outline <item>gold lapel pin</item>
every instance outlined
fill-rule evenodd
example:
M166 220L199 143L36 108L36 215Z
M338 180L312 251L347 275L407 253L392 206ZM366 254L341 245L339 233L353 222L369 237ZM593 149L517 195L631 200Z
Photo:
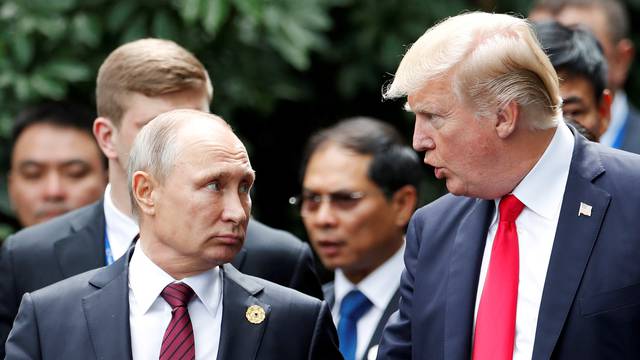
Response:
M253 305L249 307L248 306L246 313L246 317L249 322L253 324L258 324L262 323L265 319L265 311L261 306L257 305Z
M581 202L580 203L578 214L578 216L585 216L590 217L591 215L592 210L592 206L588 204Z

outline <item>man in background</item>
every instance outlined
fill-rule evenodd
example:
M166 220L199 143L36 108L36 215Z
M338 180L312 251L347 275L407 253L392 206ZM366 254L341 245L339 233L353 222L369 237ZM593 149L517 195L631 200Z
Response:
M250 192L255 177L245 147L221 118L194 110L177 110L160 115L141 130L132 146L128 179L134 213L140 224L140 236L133 248L114 264L73 277L25 296L6 346L7 360L46 358L67 359L219 359L232 360L305 359L326 360L341 359L337 346L337 338L327 305L320 300L258 278L244 275L228 264L242 247L251 210Z
M624 90L624 86L635 55L634 45L629 38L629 16L623 2L619 0L539 0L530 11L529 18L535 21L554 19L567 26L584 25L592 31L602 46L608 66L608 87L614 95L612 106L610 123L608 129L599 140L603 144L635 153L640 153L640 112L630 103L635 94L630 94L630 99Z
M111 53L100 67L96 84L96 98L98 117L94 122L93 131L99 145L109 162L109 181L102 200L52 221L20 232L5 241L0 256L0 342L4 342L14 319L22 295L82 272L111 264L125 253L140 230L131 216L131 202L127 188L126 172L131 144L137 133L158 114L175 109L192 109L208 112L213 90L207 71L195 56L174 42L157 39L142 39L122 45ZM242 272L264 278L320 298L322 293L309 246L288 233L270 228L253 219L249 223L244 246L233 260L233 264Z
M93 116L89 110L79 105L68 102L46 102L28 108L21 112L16 119L11 134L11 146L10 169L8 175L8 191L11 203L20 224L25 227L40 223L67 212L84 206L99 200L107 183L107 174L106 161L92 134Z
M400 274L403 268L402 257L404 250L404 231L418 201L418 190L422 172L422 166L415 152L405 144L398 132L391 125L369 118L355 118L342 121L313 135L307 145L302 168L302 194L300 198L300 212L310 240L325 267L335 271L335 281L324 286L325 298L331 306L340 339L340 349L346 360L375 359L382 331L390 315L397 309Z
M607 129L610 118L610 111L612 96L606 85L607 77L607 64L596 38L587 29L566 27L554 21L545 21L534 24L537 37L556 71L560 80L560 93L563 99L562 110L565 119L570 121L586 137L590 140L597 141Z

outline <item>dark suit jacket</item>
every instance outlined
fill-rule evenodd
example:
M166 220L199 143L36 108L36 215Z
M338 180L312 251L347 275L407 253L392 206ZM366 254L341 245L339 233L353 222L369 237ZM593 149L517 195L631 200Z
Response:
M94 270L78 275L24 296L14 325L6 345L6 360L37 359L132 359L129 317L128 266L133 247L127 254L110 266ZM222 323L218 359L230 360L307 359L342 359L337 346L337 336L328 307L325 302L270 282L241 273L228 264L223 266L224 273ZM266 319L259 324L252 324L246 318L247 307L257 304L266 311Z
M69 213L45 223L25 229L10 237L4 242L0 256L0 344L4 345L23 294L33 291L80 273L104 266L105 262L104 236L105 226L103 202L98 202ZM313 255L308 245L287 232L276 230L251 219L248 228L244 246L232 263L242 272L284 285L322 299L322 290L315 271ZM4 346L0 346L0 359L4 354Z
M640 359L640 232L638 226L640 219L640 156L588 142L581 136L577 136L542 296L533 351L533 360L552 359ZM469 359L471 355L471 341L477 286L487 231L494 209L494 202L483 200L447 195L417 211L409 225L404 270L401 281L399 310L390 319L380 346L379 359ZM581 201L592 206L591 216L577 216Z
M383 329L392 313L394 313L398 308L398 302L400 295L399 291L397 288L395 292L376 327L370 341L362 358L362 360L368 360L368 355L372 348L378 347L382 334ZM332 309L335 303L334 281L323 285L324 296L328 304L330 309Z
M626 120L624 138L622 139L622 143L620 149L635 153L640 154L640 114L636 108L629 104L629 112Z

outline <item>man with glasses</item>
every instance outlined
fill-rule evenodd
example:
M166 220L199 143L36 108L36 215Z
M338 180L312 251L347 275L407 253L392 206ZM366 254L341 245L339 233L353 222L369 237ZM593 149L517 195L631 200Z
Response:
M397 309L400 275L403 268L404 238L405 228L416 206L422 170L420 162L414 151L406 145L393 127L377 120L362 118L345 120L312 136L307 146L302 167L302 195L298 200L302 217L310 240L325 267L335 271L335 281L324 286L325 298L331 305L340 340L340 349L346 360L375 359L382 330L390 314Z

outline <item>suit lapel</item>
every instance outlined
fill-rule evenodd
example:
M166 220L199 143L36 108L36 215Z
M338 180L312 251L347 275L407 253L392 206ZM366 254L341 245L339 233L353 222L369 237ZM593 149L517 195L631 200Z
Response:
M486 200L477 200L475 204L467 216L462 220L452 249L446 298L444 346L444 359L470 359L471 343L476 294L486 235L494 208L494 202Z
M74 220L71 224L73 233L67 237L60 240L54 245L54 249L61 272L65 278L93 269L101 267L105 265L104 239L105 225L103 202L100 201L87 209L89 213L85 216Z
M238 271L232 266L227 264L223 266L224 276L223 311L219 350L217 358L221 360L228 359L255 359L266 327L269 321L270 307L255 296L262 291L263 287ZM253 305L257 305L265 311L265 320L257 324L249 322L247 318L247 309Z
M127 253L112 265L99 270L89 282L98 289L93 293L82 299L82 304L88 327L90 336L97 359L132 359L131 350L129 316L128 281L128 266L132 250L131 248Z
M590 145L580 137L576 137L576 143L561 210L546 278L540 307L533 353L533 359L549 359L555 346L574 300L585 269L610 202L610 195L592 183L593 179L605 173L594 145ZM581 202L592 206L590 216L578 215Z
M399 288L397 289L384 311L381 318L376 327L369 343L365 352L363 356L363 360L366 360L370 358L369 354L372 350L371 349L375 347L376 348L373 352L377 355L377 348L380 342L381 336L385 326L389 318L398 308L398 303L400 296Z

